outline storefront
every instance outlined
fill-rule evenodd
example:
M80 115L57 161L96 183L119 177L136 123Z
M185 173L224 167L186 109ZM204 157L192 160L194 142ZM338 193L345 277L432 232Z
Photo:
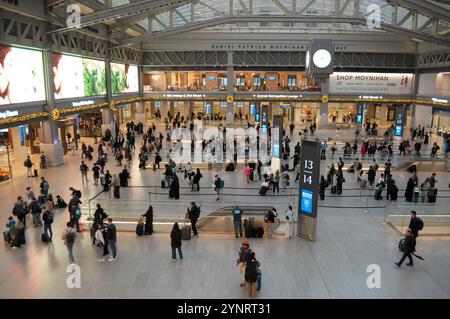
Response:
M7 181L12 178L12 169L11 158L10 149L11 151L10 145L6 144L2 144L2 142L0 142L0 183ZM0 134L1 136L4 132L5 133L3 129L1 132L0 130ZM7 128L6 131L8 130Z
M68 117L61 119L57 121L58 132L61 143L63 149L64 155L71 149L73 141L75 143L75 147L78 148L78 142L77 138L78 128L78 120L81 123L80 117L77 115L73 115ZM85 137L90 135L86 135L89 131L89 125L85 122L83 125L83 131L80 123L80 128L79 133L80 131L80 136Z
M133 121L134 120L135 112L136 112L134 103L130 104L119 105L113 110L114 114L115 122L118 123L122 124Z
M445 134L449 135L450 133L450 110L444 109L434 108L433 111L433 118L432 123L433 133L437 134L437 135L441 136Z

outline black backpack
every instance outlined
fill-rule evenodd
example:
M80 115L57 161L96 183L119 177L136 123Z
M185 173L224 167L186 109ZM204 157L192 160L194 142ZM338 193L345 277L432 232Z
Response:
M75 195L80 199L81 198L82 194L80 190L75 190Z
M247 262L245 270L245 281L253 283L257 281L258 274L257 270L258 266L258 262L256 260L252 260Z
M418 228L416 228L420 231L423 229L424 225L424 223L422 219L418 218L417 219L417 224Z

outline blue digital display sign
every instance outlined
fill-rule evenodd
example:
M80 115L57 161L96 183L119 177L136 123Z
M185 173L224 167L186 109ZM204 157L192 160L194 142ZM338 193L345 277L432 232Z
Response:
M260 121L260 114L256 113L258 114L255 114L255 121L258 122Z
M403 127L398 125L395 128L395 136L402 136L403 134Z
M362 115L357 115L357 121L356 122L360 124L362 123Z
M279 144L274 144L273 147L273 152L272 156L278 158L280 157L280 148Z
M211 105L211 103L206 103L204 104L205 110L207 115L211 115L211 108L212 110Z
M313 201L314 195L312 191L306 189L302 189L301 192L301 211L308 214L312 214L313 210Z
M255 115L256 111L255 104L251 103L250 106L250 115Z

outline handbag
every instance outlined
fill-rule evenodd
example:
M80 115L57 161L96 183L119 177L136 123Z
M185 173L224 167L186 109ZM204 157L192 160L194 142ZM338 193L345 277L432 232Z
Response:
M99 241L100 242L97 242L96 246L100 248L104 246L103 242Z

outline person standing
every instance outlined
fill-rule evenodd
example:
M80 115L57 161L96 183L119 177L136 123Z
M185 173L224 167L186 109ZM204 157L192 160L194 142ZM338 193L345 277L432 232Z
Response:
M33 173L32 170L33 164L30 158L30 156L27 156L26 160L24 161L24 165L27 169L27 176L29 177L33 177Z
M260 266L260 263L256 260L255 255L253 251L249 253L249 254L245 269L245 281L248 285L248 287L249 297L252 298L256 296L257 285L258 275L258 270Z
M50 242L52 241L53 234L52 229L52 224L54 220L54 214L52 210L48 209L44 206L43 209L44 211L42 215L42 219L44 223L44 232Z
M272 209L273 210L269 210L267 214L265 219L267 219L268 227L268 238L271 239L272 239L272 236L274 228L275 221L276 215L274 210Z
M44 152L45 151L42 151L40 157L40 168L42 169L46 169L46 156Z
M342 186L345 181L343 174L342 167L338 168L336 180L337 193L338 195L342 194Z
M100 170L99 165L98 167L95 163L93 167L93 169L92 167L94 181L94 185L97 186L98 184L98 183L100 176Z
M101 252L101 256L102 256L99 260L100 262L104 262L109 254L108 243L108 235L107 226L105 225L99 225L94 234L94 242L96 242L97 247L102 248Z
M220 201L219 200L222 195L222 200L223 198L223 190L224 184L222 179L217 175L215 175L214 188L217 194L217 196L216 201Z
M79 170L80 168L80 170L82 177L82 182L86 181L86 184L89 180L88 179L87 173L88 175L88 170L89 170L87 165L82 160Z
M262 162L259 160L258 159L256 166L257 173L258 177L258 181L261 181L262 179L261 175L262 171Z
M238 238L238 230L241 238L243 236L242 229L242 220L243 210L240 208L238 202L233 210L233 220L234 226L235 238Z
M324 200L325 198L325 190L329 185L328 181L325 179L323 175L321 175L319 185L319 196L320 200Z
M407 256L410 262L405 265L412 266L413 266L413 259L411 254L415 252L416 241L414 236L410 230L408 229L406 232L406 236L404 240L404 253L402 257L399 262L395 263L396 267L401 267L402 264L406 258Z
M195 202L191 202L190 206L187 210L188 216L191 223L192 229L194 236L198 236L198 232L196 227L196 223L199 217L200 213L199 209L196 205Z
M119 177L115 174L113 175L113 179L112 183L114 188L113 194L114 192L114 198L116 199L120 199L120 181Z
M44 177L41 177L40 189L43 195L44 195L45 201L47 201L49 192L49 184L45 179Z
M279 186L280 178L280 174L279 170L277 170L274 176L273 181L273 192L274 194L276 189L278 195L279 191Z
M246 179L246 183L249 184L250 182L250 174L251 170L248 164L246 164L244 170L244 175Z
M172 255L171 261L176 261L176 250L178 250L178 255L179 253L180 260L183 260L183 256L181 248L182 244L182 235L181 231L177 222L173 224L173 227L170 235L171 239L171 243Z
M294 236L295 217L295 215L292 209L292 205L288 205L288 207L286 210L286 220L288 228L287 237L290 238ZM323 179L323 176L322 177Z
M195 176L193 178L192 189L190 190L194 191L194 187L196 184L196 190L199 191L200 191L200 185L199 187L200 179L203 177L201 173L199 168L198 167Z
M170 185L169 192L169 198L173 198L177 200L179 199L179 188L180 188L178 176L174 173L173 173L172 177L172 181Z
M38 201L33 197L29 205L29 209L31 213L33 221L33 226L36 227L42 226L41 221L41 211L42 213L41 207Z
M240 284L241 287L245 286L245 269L249 256L249 254L251 251L249 247L249 242L247 239L243 240L242 245L239 251L239 257L238 257L236 265L239 267L239 271L241 275L241 279Z
M116 227L113 223L113 222L112 218L108 218L107 233L107 238L108 244L111 249L112 255L108 260L109 261L114 261L116 260L117 252L116 244L117 242Z
M150 205L148 208L148 209L145 214L144 214L140 216L145 217L146 221L145 219L144 234L147 235L151 235L153 232L153 207Z
M71 222L67 222L66 227L62 236L62 239L67 248L68 252L69 261L72 263L76 262L75 261L73 254L73 247L75 242L76 236L76 232L73 227L73 225Z

